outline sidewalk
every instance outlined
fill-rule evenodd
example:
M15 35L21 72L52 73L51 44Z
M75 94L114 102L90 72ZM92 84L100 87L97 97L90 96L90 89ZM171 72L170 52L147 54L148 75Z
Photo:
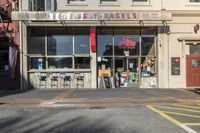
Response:
M186 103L186 104L199 102L200 104L200 96L190 91L181 89L105 89L85 90L81 90L71 89L69 90L30 90L26 91L6 92L0 92L0 103L5 104L24 104L29 105L34 104L34 106L44 103L48 105L57 104L92 104L127 104L140 104L163 103L176 103L174 102L182 103Z

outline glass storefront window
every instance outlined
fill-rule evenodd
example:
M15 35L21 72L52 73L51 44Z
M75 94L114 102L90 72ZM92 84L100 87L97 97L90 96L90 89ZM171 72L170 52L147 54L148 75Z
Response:
M113 47L112 43L113 45L112 40L113 42L112 37L112 35L99 35L98 34L97 39L98 44L97 51L98 56L112 56L113 52Z
M90 69L90 57L75 57L75 69Z
M49 36L48 39L48 55L72 55L73 51L73 40L72 36L68 35L51 35L53 36Z
M151 55L155 55L155 46L154 37L141 37L141 47L142 55L147 55L147 56Z
M139 55L139 36L137 35L115 35L114 38L115 42L114 40L115 48L114 46L115 51L115 55L125 56L134 55Z
M74 38L74 43L75 47L74 45L75 49L75 54L90 54L90 46L89 39L89 35L75 35Z
M30 35L28 49L28 54L45 54L45 30L41 28L31 28L30 31Z
M72 55L73 51L73 37L74 36L70 35L71 31L66 29L63 29L57 28L55 29L51 29L47 30L48 34L48 39L47 43L48 47L47 52L48 55Z
M51 57L53 58L48 58L48 68L51 69L55 69L68 68L72 68L72 58L70 57L55 57L57 58Z
M103 70L110 69L111 71L112 67L112 58L110 57L98 57L98 69L100 70L105 69Z
M45 69L46 63L44 62L46 62L45 58L39 57L32 57L30 58L29 59L29 69L41 69L39 70Z
M155 71L156 64L155 59L156 61L155 57L142 57L141 60L141 66L140 64L141 71L141 75L142 77L155 76L156 74L156 69Z

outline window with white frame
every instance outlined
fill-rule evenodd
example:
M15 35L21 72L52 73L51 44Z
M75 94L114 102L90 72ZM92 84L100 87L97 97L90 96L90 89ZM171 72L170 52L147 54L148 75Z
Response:
M69 4L78 3L82 3L86 1L84 0L67 0L67 3Z
M194 3L200 3L200 0L189 0L189 2Z
M151 1L147 0L132 0L133 3L140 3L138 4L143 3L149 3Z
M30 0L29 4L31 5L29 6L31 11L54 11L55 9L55 0Z
M114 3L118 1L116 0L100 0L100 4L105 4Z

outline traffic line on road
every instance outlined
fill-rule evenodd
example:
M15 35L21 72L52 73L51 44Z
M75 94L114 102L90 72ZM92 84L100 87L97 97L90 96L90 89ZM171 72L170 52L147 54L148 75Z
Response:
M188 108L200 109L200 105L199 107L195 106L185 105L176 104L172 104L172 106L176 106Z
M179 124L179 126L186 130L188 133L199 133L195 131L189 127L183 124Z
M178 125L182 123L181 122L164 113L161 111L153 107L153 105L147 105L147 107L159 114L165 118L169 120Z
M57 96L53 99L51 100L61 100L66 99L64 98L68 96L75 91L75 89L71 89L71 90L66 91Z
M106 100L134 100L131 98L103 98Z
M156 105L155 107L167 109L178 110L184 111L193 112L200 113L200 110L194 110L181 108L170 107L166 106L158 106Z
M181 123L181 122L166 114L166 112L162 111L159 110L154 107L154 105L147 105L148 108L159 114L163 117L174 123L189 133L199 133L189 127L183 123Z
M84 100L88 100L88 98L64 98L63 101L75 101Z
M172 112L166 111L161 111L168 114L172 114L182 116L184 116L196 118L200 118L200 116L198 115L194 115L181 113Z
M200 123L183 123L184 125L191 126L200 126Z
M16 98L18 99L14 99L14 101L41 101L45 99L40 98Z

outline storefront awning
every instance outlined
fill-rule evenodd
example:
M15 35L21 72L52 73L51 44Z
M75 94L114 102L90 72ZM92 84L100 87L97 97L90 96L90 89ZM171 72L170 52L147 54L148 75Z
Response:
M172 16L171 13L167 12L159 11L146 12L148 11L92 11L80 11L60 12L45 12L25 11L21 11L19 12L12 12L12 20L25 21L170 21L172 20Z
M194 35L192 36L182 36L178 38L178 41L200 41L200 36L198 35L199 36L195 35Z

